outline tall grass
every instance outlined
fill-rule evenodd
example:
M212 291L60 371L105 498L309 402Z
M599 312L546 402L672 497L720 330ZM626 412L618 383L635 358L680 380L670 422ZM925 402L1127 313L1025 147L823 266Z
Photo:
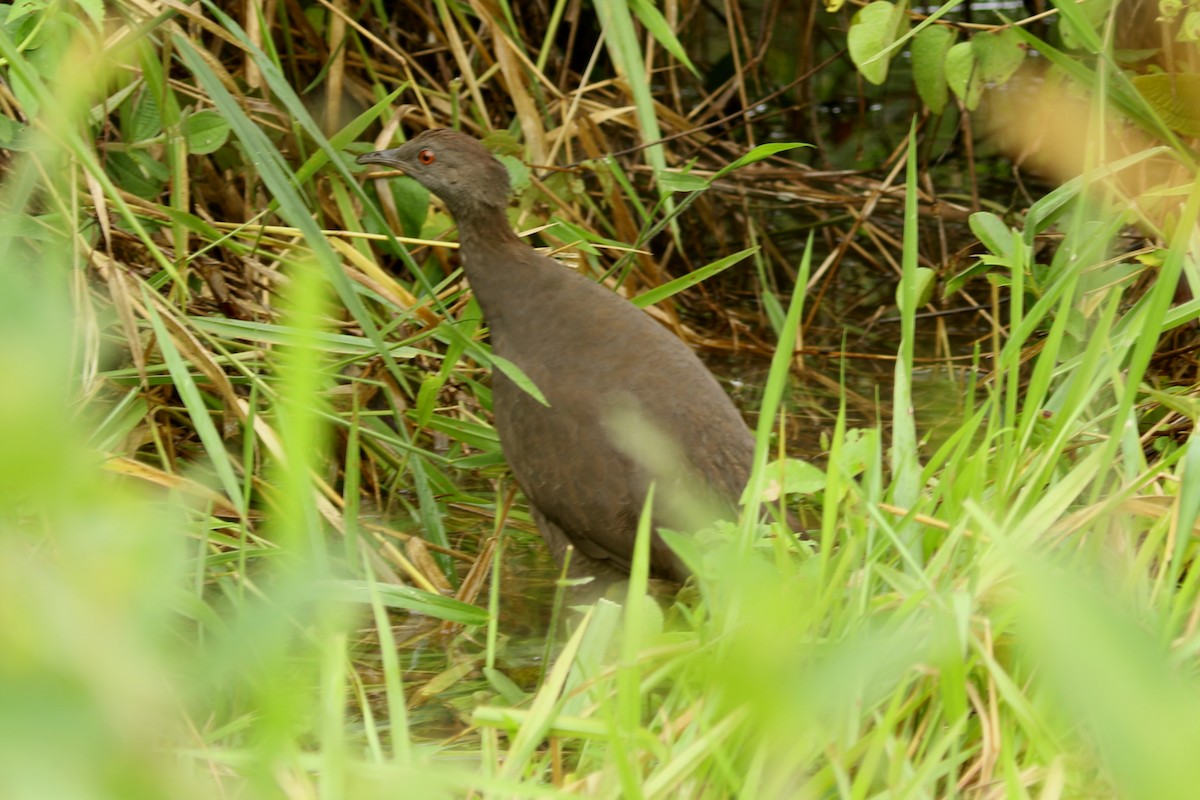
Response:
M1197 386L1155 384L1155 347L1200 318L1200 301L1176 295L1179 282L1200 285L1194 250L1200 199L1193 172L1163 193L1181 199L1176 213L1137 221L1164 234L1145 266L1124 253L1105 162L1034 202L1019 224L989 214L971 218L994 280L1009 296L962 378L936 441L913 414L923 375L915 344L938 324L921 315L926 273L915 131L907 146L892 415L863 421L842 391L815 463L776 462L813 309L843 248L834 221L792 259L749 223L744 251L791 280L782 300L763 290L763 329L777 346L760 403L759 454L751 497L815 511L811 545L748 508L742 521L680 544L697 566L696 586L662 607L646 597L646 520L626 597L563 615L570 630L530 675L510 633L509 555L533 530L503 471L484 371L491 361L475 307L443 249L400 240L441 238L450 223L404 182L362 181L346 152L380 124L393 133L401 100L483 131L497 115L436 82L420 58L383 60L382 28L310 7L320 25L283 36L270 18L230 19L217 5L181 6L156 17L121 3L105 28L91 5L38 7L0 27L7 143L0 207L0 795L7 797L775 797L1193 797L1200 737L1196 668L1200 458L1193 449ZM715 215L709 199L741 174L749 188L796 164L748 161L730 174L704 160L681 170L647 154L654 186L632 158L589 172L600 192L521 165L522 145L593 152L614 83L560 100L543 51L528 47L463 75L465 96L499 104L491 79L533 77L526 101L542 115L492 137L523 191L517 226L530 227L552 197L562 224L544 232L594 274L622 276L631 295L654 276L655 260L607 249L615 242L661 245L712 276L734 265L664 231ZM516 11L434 2L426 10L459 67L476 64L478 24L520 50ZM618 74L679 47L643 3L604 3ZM297 84L302 49L347 24L354 34L330 46L318 86L359 81L375 98L341 117L332 99L318 110ZM691 278L639 297L696 339L666 301ZM654 114L680 122L642 91L630 92L642 133ZM591 138L566 136L568 118L586 111ZM864 214L846 232L880 236ZM1057 238L1049 265L1041 243Z

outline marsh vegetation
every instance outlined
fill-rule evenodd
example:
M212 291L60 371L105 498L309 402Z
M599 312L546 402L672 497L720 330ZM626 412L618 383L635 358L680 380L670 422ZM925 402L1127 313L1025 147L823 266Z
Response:
M1194 798L1200 738L1200 572L1195 566L1200 498L1196 137L1200 135L1195 19L1191 4L1101 0L917 7L904 4L612 0L184 3L34 2L6 6L0 24L0 788L4 797L972 797ZM805 519L811 543L754 513L683 541L698 575L677 598L649 600L642 562L621 602L570 611L492 429L487 331L455 256L453 220L410 180L367 174L354 158L430 127L456 127L483 138L513 176L512 225L537 246L641 305L703 355L756 429L760 460L749 495Z

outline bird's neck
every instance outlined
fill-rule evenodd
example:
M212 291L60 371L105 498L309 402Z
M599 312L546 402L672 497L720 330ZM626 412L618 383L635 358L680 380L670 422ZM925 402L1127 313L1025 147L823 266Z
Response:
M536 259L532 250L511 228L505 213L500 212L459 218L459 240L464 272L478 301L494 332L499 328L505 327L506 311L514 302L508 296L525 294L536 282Z
M487 253L522 243L510 226L506 214L502 209L488 208L485 213L478 213L467 215L455 215L458 222L460 245L465 261L471 253L478 253L486 259ZM468 267L468 275L472 273L472 268Z

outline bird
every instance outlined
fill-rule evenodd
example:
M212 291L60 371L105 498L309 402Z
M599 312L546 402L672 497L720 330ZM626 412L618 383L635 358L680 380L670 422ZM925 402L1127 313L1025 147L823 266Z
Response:
M654 482L652 527L683 531L716 517L735 518L754 460L754 437L726 392L693 350L645 312L606 287L538 252L515 234L506 215L512 189L508 171L477 138L451 129L427 129L396 148L362 154L356 162L397 168L440 199L457 224L463 270L487 323L493 353L516 365L542 393L545 404L498 368L492 376L494 423L507 464L529 503L531 516L560 566L567 560L569 577L614 582L629 576L642 507ZM687 566L655 531L650 542L650 577L682 584L691 574Z

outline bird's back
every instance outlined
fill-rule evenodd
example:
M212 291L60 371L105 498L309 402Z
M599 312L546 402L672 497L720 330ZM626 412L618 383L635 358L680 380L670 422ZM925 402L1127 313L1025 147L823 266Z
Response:
M495 352L516 364L548 398L548 409L498 372L493 380L496 422L509 464L534 506L572 541L583 555L627 569L639 515L651 479L658 483L655 523L683 529L705 516L687 513L688 508L717 507L732 511L748 478L754 443L742 418L710 372L685 344L625 299L523 246L511 248L507 286L520 286L498 304L475 288L488 318ZM661 542L655 543L653 558L656 573L681 580L683 570Z

